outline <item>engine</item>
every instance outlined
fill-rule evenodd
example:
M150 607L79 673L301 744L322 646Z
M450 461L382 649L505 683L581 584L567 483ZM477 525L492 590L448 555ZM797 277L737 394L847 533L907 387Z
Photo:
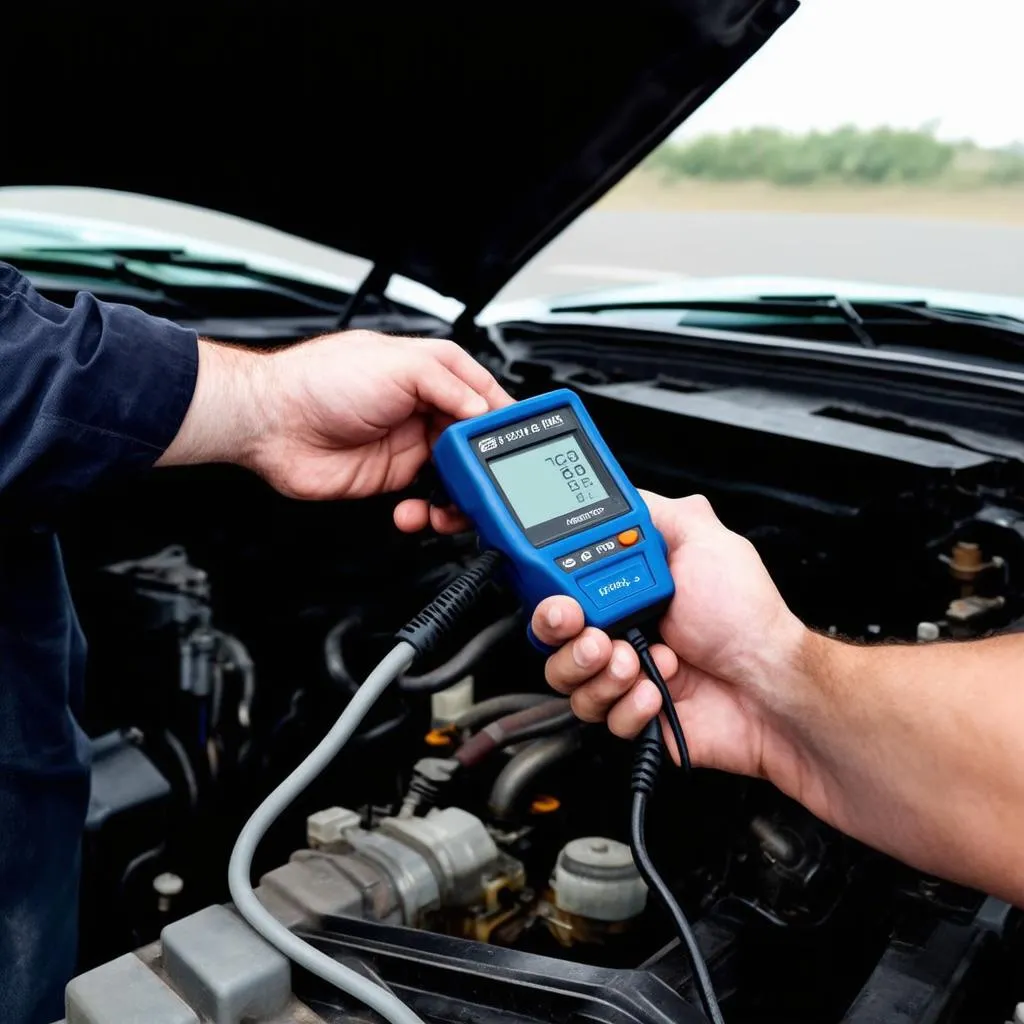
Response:
M226 866L233 839L255 805L322 737L402 624L459 572L473 552L473 538L399 537L390 525L390 500L317 508L285 501L243 474L219 468L155 473L157 479L97 495L63 534L69 570L91 653L87 702L81 717L95 748L93 792L84 858L81 973L69 990L68 1024L131 1020L129 994L142 992L147 1021L348 1022L363 1013L260 941L227 905ZM277 918L342 962L377 977L433 1020L658 1022L701 1020L688 964L657 901L650 897L627 848L630 745L578 720L544 684L541 658L525 641L523 617L512 596L494 584L461 632L387 693L339 758L265 838L257 858L258 897ZM654 795L648 827L651 853L692 920L730 1022L1002 1021L1020 996L1018 915L1003 903L910 870L832 830L764 783L700 771L685 781L666 769ZM625 418L595 400L595 418L636 483L669 493L703 490L731 527L753 540L793 608L812 626L863 641L928 642L1019 628L1024 611L1024 521L1018 467L993 457L966 455L952 468L936 456L932 439L873 453L816 439L794 459L792 436L784 459L761 431L740 439L736 423L703 428L693 459L646 445L643 438L690 429L656 410Z

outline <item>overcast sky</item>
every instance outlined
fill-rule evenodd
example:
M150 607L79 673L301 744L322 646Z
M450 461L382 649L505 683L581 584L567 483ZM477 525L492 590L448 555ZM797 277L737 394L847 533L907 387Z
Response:
M685 137L757 125L775 125L789 130L828 129L844 123L914 127L937 119L941 137L971 138L985 145L1003 145L1024 140L1024 0L803 0L802 6L748 65L683 126L678 135Z

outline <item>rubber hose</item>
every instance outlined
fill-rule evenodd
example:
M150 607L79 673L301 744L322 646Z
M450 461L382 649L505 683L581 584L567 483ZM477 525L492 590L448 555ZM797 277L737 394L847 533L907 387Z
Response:
M353 615L342 620L329 630L324 639L324 653L326 669L332 680L349 692L353 693L359 688L359 683L352 675L345 661L342 650L342 641L349 631L360 625L362 619L357 615Z
M495 720L515 712L547 702L552 699L549 694L524 693L513 693L502 695L476 703L456 717L453 724L458 731L474 731Z
M468 674L493 646L511 633L519 624L521 615L517 612L488 625L469 641L447 661L431 671L418 675L405 675L397 682L403 693L432 694L450 687Z
M557 731L563 726L559 725L552 730L546 727L552 719L559 720L569 708L565 698L550 698L543 703L503 717L489 724L465 741L453 755L462 767L470 767L480 762L495 750L537 734L535 729L540 726L543 732Z
M578 750L580 746L580 730L575 730L535 741L514 756L503 769L493 785L489 799L489 808L494 816L500 820L506 820L511 817L517 805L530 786L546 771Z
M500 750L523 742L552 735L581 722L568 706L530 725L518 729L512 734L506 735L499 744Z

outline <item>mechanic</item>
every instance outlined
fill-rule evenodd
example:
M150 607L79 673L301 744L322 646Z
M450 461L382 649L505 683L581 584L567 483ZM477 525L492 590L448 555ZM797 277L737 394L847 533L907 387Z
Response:
M387 337L358 330L331 335L271 353L247 351L199 339L196 333L126 306L104 303L82 293L70 310L44 299L16 269L0 263L0 1020L7 1024L47 1024L63 1016L63 990L75 967L80 841L88 800L87 744L73 717L82 699L85 648L66 583L55 528L75 497L105 479L153 467L216 462L238 463L261 475L282 493L301 499L355 498L397 489L409 484L429 453L430 437L452 419L473 416L511 401L488 372L451 341Z
M859 646L810 631L788 610L751 543L722 526L705 497L695 496L672 500L645 493L654 521L667 540L677 593L660 626L665 643L654 654L673 694L694 764L764 778L836 828L923 871L976 888L1024 907L1024 742L1024 635L1012 634L976 641L910 645ZM571 599L558 596L539 605L532 628L545 643L563 646L547 661L547 680L559 692L569 694L575 715L590 723L605 719L615 735L633 737L660 711L661 699L653 683L640 675L633 648L584 625L581 608Z

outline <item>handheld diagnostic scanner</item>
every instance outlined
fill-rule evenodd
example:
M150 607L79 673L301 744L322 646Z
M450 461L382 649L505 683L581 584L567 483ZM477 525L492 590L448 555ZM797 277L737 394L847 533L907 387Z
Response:
M448 427L434 446L433 462L452 502L471 519L484 545L502 552L510 580L531 612L543 599L560 593L575 598L583 608L586 622L615 636L659 616L675 593L664 540L652 524L648 509L604 442L578 396L563 388ZM536 648L547 651L530 629L529 635Z

